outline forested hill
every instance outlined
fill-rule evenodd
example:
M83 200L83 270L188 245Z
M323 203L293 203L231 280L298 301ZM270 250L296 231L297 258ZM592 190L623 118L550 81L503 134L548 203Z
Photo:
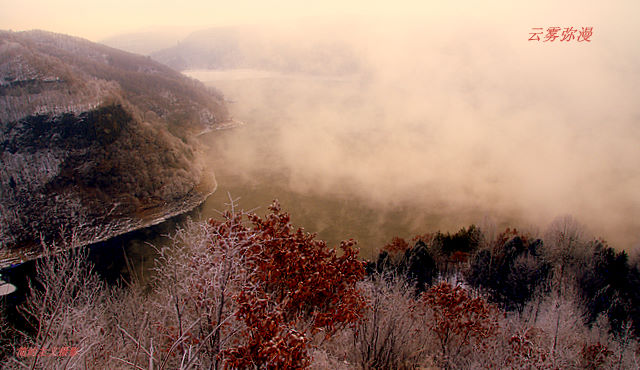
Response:
M15 32L0 31L0 261L36 253L40 237L55 238L61 228L75 231L82 243L103 239L152 223L197 204L213 189L215 182L204 174L192 136L229 119L221 94L146 57L128 53L78 38L41 31Z
M0 120L4 123L17 120L32 114L47 113L80 112L114 98L124 99L138 110L139 114L153 112L169 123L183 126L203 124L207 125L226 120L227 113L219 93L206 89L204 85L146 57L129 53L74 37L42 31L35 31L14 33L0 30L0 93L1 99Z

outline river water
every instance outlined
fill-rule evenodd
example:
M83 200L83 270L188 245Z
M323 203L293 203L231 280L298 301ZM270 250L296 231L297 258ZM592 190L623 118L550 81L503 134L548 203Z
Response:
M331 246L337 246L341 240L352 238L358 241L361 257L372 258L394 236L408 238L436 230L453 231L481 220L487 213L486 207L457 199L465 191L443 182L447 174L442 172L441 159L426 150L433 139L426 117L410 117L394 112L386 97L372 94L366 79L359 76L333 77L282 74L262 71L232 70L228 71L189 71L185 73L224 93L232 117L244 124L229 129L214 131L199 136L207 166L215 173L218 189L198 209L159 225L124 235L91 247L91 258L99 272L108 280L114 281L132 271L143 280L150 275L158 249L171 243L169 236L188 218L203 220L218 216L218 211L224 210L231 197L238 200L240 207L264 215L271 201L278 199L283 209L291 214L293 224L315 234ZM10 272L12 282L24 287L24 276L33 275L33 261Z
M273 199L277 198L285 211L290 212L293 224L315 233L333 247L345 239L354 238L359 242L362 257L371 258L394 236L411 237L440 229L453 231L483 219L486 213L481 207L473 205L461 207L451 206L445 197L429 196L429 181L416 181L411 172L420 172L420 164L403 167L402 159L397 160L386 142L392 130L380 122L390 121L385 107L380 107L368 92L367 82L361 76L331 77L275 74L258 71L237 70L233 71L190 71L186 74L222 91L226 98L232 116L246 124L236 128L211 132L200 138L207 148L206 156L209 166L215 171L218 187L217 192L206 201L201 210L202 217L214 217L228 203L229 195L239 199L240 206L263 214ZM397 149L420 159L424 152L410 147ZM411 123L399 122L399 129L411 128Z
M377 81L369 76L348 76L334 77L285 74L261 71L233 70L229 71L188 71L184 73L222 92L225 96L231 115L243 125L199 135L206 164L215 174L218 188L198 209L155 226L124 235L91 247L90 257L103 277L114 282L132 271L143 280L151 275L158 249L171 244L169 236L188 218L202 220L217 216L231 197L239 200L239 207L262 214L276 197L295 225L316 234L331 246L337 246L341 240L353 238L358 241L361 256L370 259L394 236L407 238L439 230L452 232L471 224L479 224L483 229L502 230L508 226L529 229L537 236L556 215L573 214L616 246L626 248L637 241L637 209L625 197L620 197L628 207L591 208L595 194L603 194L599 187L575 187L564 184L561 178L580 179L570 161L562 156L551 161L540 151L520 150L523 136L544 135L545 131L516 131L517 119L482 120L457 107L466 100L456 100L441 92L425 93L443 86L427 87L421 80L410 88L404 83ZM33 276L34 261L2 273L24 293L27 277ZM624 210L617 218L602 212ZM528 140L541 144L545 140Z
M207 165L215 173L218 189L197 210L166 223L106 244L107 256L126 253L138 275L148 273L158 252L150 245L160 248L171 242L168 237L187 218L202 220L218 216L232 198L238 200L240 208L264 215L273 200L277 198L283 209L290 213L293 225L315 233L330 246L338 246L341 240L352 238L358 241L361 256L370 259L394 236L407 238L437 230L452 231L483 220L487 214L481 206L455 207L443 197L429 191L428 184L422 183L410 188L406 180L412 178L411 174L395 173L395 159L384 144L376 141L374 132L386 139L388 128L378 123L390 118L366 96L368 87L359 76L333 77L281 74L261 71L232 70L228 71L189 71L185 73L221 91L225 96L231 115L243 124L229 129L212 131L200 136ZM119 255L109 268L126 272L127 267ZM421 168L406 168L406 172L419 172ZM424 154L415 148L413 155ZM386 152L384 160L379 151ZM383 162L380 167L373 162Z

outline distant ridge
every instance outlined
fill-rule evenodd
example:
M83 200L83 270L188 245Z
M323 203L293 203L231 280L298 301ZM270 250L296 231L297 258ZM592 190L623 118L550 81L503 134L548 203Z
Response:
M317 75L348 75L360 71L362 67L360 59L352 48L346 43L320 37L309 37L301 40L295 35L284 32L276 32L258 27L216 27L194 32L173 46L150 53L151 57L177 70L202 69L253 69L293 73L301 73Z

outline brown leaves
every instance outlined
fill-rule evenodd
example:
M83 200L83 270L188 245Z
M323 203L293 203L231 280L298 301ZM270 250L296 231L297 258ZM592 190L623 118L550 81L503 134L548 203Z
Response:
M409 245L405 239L398 237L394 236L391 242L383 247L383 250L387 251L391 254L403 254L409 247Z
M508 342L511 347L511 353L508 359L510 363L523 367L547 368L549 367L547 362L548 354L545 348L541 345L542 339L545 334L541 329L534 327L529 327L512 335Z
M599 342L591 344L584 344L582 351L581 350L582 364L585 369L598 369L604 367L608 359L614 352L610 351L606 345Z
M433 311L432 329L436 334L440 342L442 353L445 357L454 350L456 355L464 345L470 344L473 339L477 345L482 345L484 339L494 336L498 333L497 310L480 297L471 297L466 290L459 286L454 287L447 282L442 282L421 295L421 301Z
M223 353L230 367L266 366L270 368L299 368L308 366L309 360L306 350L307 339L304 332L297 329L303 322L310 323L310 331L325 330L330 336L340 325L354 323L358 318L365 303L354 285L364 277L364 265L357 257L358 253L353 240L341 242L342 253L339 257L334 249L329 249L324 241L316 240L314 235L292 227L289 214L282 212L276 200L269 208L270 213L263 219L254 214L250 216L252 240L246 251L246 269L251 272L247 283L235 299L239 307L236 317L245 323L244 343Z

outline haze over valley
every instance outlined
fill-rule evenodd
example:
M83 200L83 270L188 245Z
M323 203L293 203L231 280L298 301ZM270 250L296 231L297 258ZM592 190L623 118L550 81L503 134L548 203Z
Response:
M484 24L461 28L458 32L439 34L434 27L413 24L391 29L356 23L347 36L338 31L324 33L324 43L334 41L348 51L330 56L355 68L347 73L335 73L330 60L327 70L307 73L249 65L227 68L226 63L214 69L202 69L201 62L183 72L223 91L233 115L247 124L242 128L206 139L222 151L212 158L216 172L235 175L239 186L253 189L250 196L244 188L238 196L251 197L272 185L280 189L260 197L261 204L248 204L250 208L264 204L269 197L292 197L292 208L305 203L296 197L316 197L324 201L303 206L304 224L327 238L347 220L371 212L371 221L363 224L377 226L352 230L356 238L370 244L382 245L381 225L391 223L403 237L433 229L455 230L467 224L485 222L543 231L554 218L570 214L587 226L589 233L629 249L638 242L640 199L636 190L640 184L636 164L640 156L636 103L638 75L631 63L639 57L634 48L616 49L604 42L587 45L537 45L523 41L521 37ZM335 213L313 218L313 209L328 201L340 203ZM297 37L280 35L277 41L295 48Z
M80 1L0 0L0 47L0 361L4 368L174 369L640 369L640 33L636 32L640 2L623 0L608 5L578 1L520 3L503 0L444 2L426 1L327 1L312 3L289 0L217 2L190 0L184 2L121 0L99 3Z
M542 1L531 7L491 0L481 7L469 3L462 7L409 3L391 7L374 4L341 5L332 2L306 9L285 0L269 6L251 3L193 5L201 10L193 13L188 7L160 6L145 11L146 17L119 16L119 24L107 23L82 9L86 17L62 24L56 17L42 17L34 1L23 2L14 15L5 14L6 23L19 30L29 26L20 12L30 11L36 23L148 56L222 91L234 116L247 124L214 146L223 148L211 169L221 174L229 171L251 183L258 169L278 175L282 194L264 194L264 199L299 194L350 200L376 212L413 206L415 211L403 212L404 233L440 227L452 230L487 218L500 225L510 224L543 229L556 217L571 214L588 227L591 233L629 249L639 241L640 205L637 163L640 158L637 104L639 45L631 15L638 6L629 0L607 9L572 1L561 4ZM592 42L529 42L533 27L594 27ZM115 2L101 13L105 16L124 8L141 10L145 6L134 1L125 5ZM55 11L74 8L72 2L61 2ZM318 231L324 231L326 221L318 221ZM273 158L267 165L262 158Z
M208 155L208 170L227 180L206 207L205 218L224 206L227 192L240 197L247 208L263 206L274 198L289 199L303 225L334 243L348 236L360 240L365 253L375 253L392 235L410 236L431 230L455 230L473 223L543 230L557 216L572 215L592 233L626 249L638 243L640 200L635 193L640 181L635 165L639 155L636 103L638 74L632 62L639 57L634 48L620 48L619 30L603 30L598 43L541 45L524 40L529 30L513 26L514 21L457 23L407 21L404 25L386 20L375 22L365 19L284 23L280 25L224 26L188 32L184 29L168 28L110 37L105 43L144 53L223 93L232 115L246 125L232 130L208 134L200 138L213 150Z

